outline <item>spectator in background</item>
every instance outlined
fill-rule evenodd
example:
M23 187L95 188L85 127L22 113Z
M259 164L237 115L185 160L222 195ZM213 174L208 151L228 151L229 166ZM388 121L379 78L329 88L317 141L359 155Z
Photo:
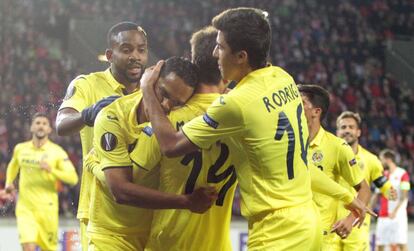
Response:
M397 194L395 201L389 200L381 195L380 200L380 208L376 231L376 244L379 251L383 251L386 246L391 246L392 250L397 250L397 248L402 251L407 251L407 245L408 223L407 213L408 193L410 189L409 175L404 169L396 165L396 153L388 148L380 152L380 159L386 171L386 176L396 190Z

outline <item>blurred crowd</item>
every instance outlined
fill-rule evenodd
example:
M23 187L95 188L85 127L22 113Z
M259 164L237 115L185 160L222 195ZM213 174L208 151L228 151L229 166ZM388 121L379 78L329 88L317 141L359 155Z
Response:
M106 0L41 0L37 1L23 0L2 0L0 8L1 27L0 32L0 141L0 185L4 183L6 167L14 147L19 142L30 139L29 124L30 115L37 111L46 111L53 122L62 97L69 82L78 74L85 73L68 54L67 41L71 19L113 20L118 21L131 20L141 24L148 32L150 46L160 59L175 55L189 56L190 50L188 41L193 31L210 23L212 17L224 9L239 6L250 6L266 10L272 23L273 37L271 52L271 63L284 68L293 75L297 82L319 84L331 91L331 107L325 125L328 130L334 131L336 118L343 110L359 111L363 119L361 144L376 153L386 147L396 150L400 154L399 165L407 169L410 174L414 174L414 93L407 83L398 82L392 75L386 74L384 53L388 39L414 39L414 3L410 0L347 0L333 2L328 0L209 0L185 0L163 1L131 0L114 1ZM81 153L79 137L58 137L54 134L52 140L63 146L81 173ZM76 210L78 187L72 188L61 186L61 213L69 215ZM409 211L414 217L414 207L410 206ZM238 214L238 206L233 209Z

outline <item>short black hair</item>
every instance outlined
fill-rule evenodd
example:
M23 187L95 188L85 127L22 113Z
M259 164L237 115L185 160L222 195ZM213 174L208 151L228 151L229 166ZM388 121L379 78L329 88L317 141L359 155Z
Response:
M189 86L193 88L196 88L198 84L198 71L196 66L189 60L185 58L181 57L171 57L166 60L162 67L160 71L160 77L165 77L170 73L174 72L177 76L184 80L185 83Z
M118 35L120 32L133 30L137 30L141 32L144 36L146 39L147 37L147 35L144 29L136 23L132 22L124 21L126 22L121 22L116 24L110 28L107 34L107 44L108 48L111 48L115 42L114 39L114 37Z
M381 151L379 155L387 159L389 159L393 161L395 164L397 155L393 150L389 149L385 149Z
M322 109L321 120L324 119L329 109L330 102L329 93L327 90L322 87L318 85L305 85L299 84L298 86L299 92L303 95L307 97L314 107Z
M46 113L41 112L37 112L33 114L32 117L31 121L33 122L36 118L41 117L46 118L49 122L50 125L50 120Z
M217 85L221 79L221 75L218 66L218 60L213 56L213 52L216 44L216 39L218 31L213 26L208 26L194 33L193 34L190 40L192 61L198 68L198 74L199 82L205 84Z
M262 68L266 66L270 49L271 37L271 32L270 23L267 17L267 12L254 8L240 7L227 10L214 17L212 21L212 25L223 33L226 41L233 52L238 52L243 50L247 52L250 66L254 69Z

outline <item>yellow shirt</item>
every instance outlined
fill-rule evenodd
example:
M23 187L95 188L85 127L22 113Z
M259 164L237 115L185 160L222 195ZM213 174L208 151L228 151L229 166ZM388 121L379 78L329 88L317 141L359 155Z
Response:
M114 95L123 96L123 92L124 86L115 80L109 69L105 71L92 73L87 75L81 75L74 79L69 85L64 99L59 110L66 108L72 108L79 112L80 112L85 108L94 104L98 101L106 97ZM77 218L80 219L87 219L89 218L90 184L93 176L87 171L83 171L82 173ZM86 156L92 148L93 140L93 127L85 126L80 132L83 156Z
M147 187L154 188L158 187L159 174L157 169L150 170L139 168L130 159L129 154L136 145L140 134L145 124L138 124L137 119L137 108L142 98L142 93L139 91L118 99L103 109L97 116L94 128L94 149L101 171L107 168L132 168L133 172L133 182ZM149 235L153 211L132 206L119 204L114 201L113 197L106 184L94 177L91 186L90 216L87 231L94 233L118 235L140 234Z
M306 142L309 135L300 95L292 77L279 67L270 66L252 72L243 78L231 92L220 97L208 109L206 115L195 118L183 127L183 131L190 141L203 149L207 149L217 141L224 138L231 138L241 144L248 160L246 167L236 170L242 197L241 207L243 216L249 217L261 213L299 205L310 201L312 197L309 172L306 163Z
M313 165L323 171L328 177L337 182L339 182L339 178L342 177L350 186L354 186L358 184L364 179L361 171L358 167L358 165L351 147L343 140L326 131L321 126L317 134L310 144L308 152L308 164ZM337 209L338 205L338 201L325 195L315 192L314 195L314 200L320 211L324 231L325 230L330 229L336 218Z
M31 210L48 210L50 209L58 211L57 181L60 180L71 185L76 185L78 178L75 169L66 152L59 146L50 141L48 141L39 148L35 147L32 141L29 141L15 145L13 155L7 169L6 186L13 182L20 171L19 186L19 197L16 210L17 212L21 208L25 208ZM41 161L47 162L51 169L50 173L40 168Z
M205 214L195 214L187 210L161 210L155 211L149 241L145 250L165 250L167 246L170 251L193 250L204 251L213 250L231 251L230 230L231 213L235 187L236 187L236 175L235 170L245 163L244 155L240 153L240 148L228 139L212 145L208 150L199 151L175 158L162 157L158 143L151 127L147 127L143 131L137 146L131 154L131 159L139 165L147 169L151 169L160 163L160 183L159 190L164 192L178 194L191 193L195 188L208 185L214 186L219 193L219 197L215 204ZM171 112L169 117L176 130L193 118L204 113L214 100L220 96L215 94L195 94L184 107Z
M383 168L381 163L379 159L375 155L371 153L360 145L358 145L358 151L356 155L356 159L359 167L362 171L364 178L370 186L373 182L373 181L383 176ZM343 208L343 204L339 203L337 218L341 219L349 215L349 211ZM341 178L339 183L346 188L355 195L357 193L354 188L349 185L345 180ZM367 215L364 224L370 224L370 217L371 216Z

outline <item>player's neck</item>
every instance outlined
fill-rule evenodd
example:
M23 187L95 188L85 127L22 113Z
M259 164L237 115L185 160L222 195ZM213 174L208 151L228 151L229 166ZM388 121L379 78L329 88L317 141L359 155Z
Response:
M48 137L43 137L45 138L40 139L35 136L33 136L32 141L33 145L37 148L39 148L43 146L48 140Z
M314 121L310 121L309 126L309 142L312 142L314 138L315 138L321 127L321 125L319 121L315 120Z
M356 154L358 153L358 146L359 144L357 140L356 142L354 142L351 146L352 149L355 155Z
M397 165L393 163L388 165L390 166L389 167L390 173L392 173L397 169Z
M195 91L196 94L200 94L217 93L223 93L225 89L226 89L224 84L223 81L219 81L221 82L217 84L212 84L200 83Z

